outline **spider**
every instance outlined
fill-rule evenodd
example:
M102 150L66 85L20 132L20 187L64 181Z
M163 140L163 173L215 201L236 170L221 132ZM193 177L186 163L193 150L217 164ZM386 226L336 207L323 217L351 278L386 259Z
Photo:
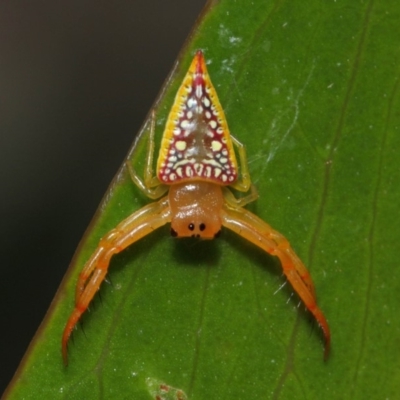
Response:
M245 148L237 139L230 135L224 113L208 73L202 51L198 50L178 91L167 121L161 143L155 176L153 168L155 114L153 110L143 180L135 171L131 165L127 164L131 178L141 191L151 199L158 200L143 207L121 222L104 237L80 273L76 287L75 306L66 324L62 338L62 352L64 364L67 365L67 345L72 332L102 283L107 273L111 257L158 228L170 222L172 237L195 237L205 239L212 239L218 236L223 225L268 253L279 258L284 273L294 290L321 327L325 340L325 359L328 355L330 344L330 330L322 311L317 307L314 285L309 273L286 239L265 222L243 207L257 198L258 194L250 179ZM236 198L229 187L246 194L240 198ZM240 162L240 174L234 148L235 146Z

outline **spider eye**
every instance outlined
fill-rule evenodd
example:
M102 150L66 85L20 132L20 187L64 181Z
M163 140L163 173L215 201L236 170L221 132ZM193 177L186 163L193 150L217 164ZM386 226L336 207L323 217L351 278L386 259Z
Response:
M193 223L191 223L188 225L188 229L191 231L193 231L195 227Z
M200 231L204 231L206 227L207 226L203 223L202 222L199 226Z
M172 227L170 231L172 237L177 237L178 235L178 234Z

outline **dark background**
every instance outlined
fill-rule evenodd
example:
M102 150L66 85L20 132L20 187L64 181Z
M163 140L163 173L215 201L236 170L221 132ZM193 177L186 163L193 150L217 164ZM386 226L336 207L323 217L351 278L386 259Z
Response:
M0 394L4 391L49 305L67 268L75 249L109 184L124 158L189 32L206 0L178 0L50 1L5 1L0 2L0 241Z

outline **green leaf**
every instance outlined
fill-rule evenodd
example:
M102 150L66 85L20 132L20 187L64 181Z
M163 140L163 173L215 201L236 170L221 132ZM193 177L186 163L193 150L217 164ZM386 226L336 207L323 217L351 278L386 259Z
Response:
M6 395L9 399L66 398L70 399L99 398L127 399L176 398L180 389L188 399L330 399L396 398L400 390L399 342L400 328L400 271L396 257L400 238L399 203L400 99L399 95L400 35L400 4L386 0L380 2L347 0L324 2L223 0L209 3L157 105L157 137L161 135L175 93L197 48L203 49L232 133L247 146L251 175L261 197L250 209L285 235L313 274L320 306L327 317L332 331L332 354L325 363L320 332L287 285L279 290L284 281L277 261L228 231L220 239L208 242L176 241L169 236L168 227L159 229L113 259L108 273L112 284L102 284L101 293L83 319L84 332L78 328L69 347L69 367L63 367L60 350L61 334L72 307L77 276L101 237L125 217L149 202L131 182L124 166L119 172L76 256L49 313ZM137 171L143 168L147 123L131 155Z

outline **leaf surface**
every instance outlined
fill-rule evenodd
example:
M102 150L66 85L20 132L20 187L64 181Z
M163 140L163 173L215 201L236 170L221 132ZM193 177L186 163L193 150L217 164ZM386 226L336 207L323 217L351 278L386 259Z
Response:
M64 398L152 399L159 395L177 398L176 390L181 389L189 399L341 399L394 398L400 391L399 342L400 330L400 271L397 260L397 250L400 239L399 203L400 101L399 93L400 37L400 4L388 1L351 1L325 2L224 0L209 3L157 104L157 138L161 135L171 103L196 49L203 48L211 77L225 111L232 134L246 144L252 178L259 191L261 199L248 207L287 237L313 276L320 306L327 317L332 331L332 353L325 363L320 332L286 284L277 261L226 230L219 240L201 242L171 239L168 227L159 229L113 259L109 270L110 285L104 283L89 313L83 318L84 332L78 328L69 349L69 367L63 367L60 351L61 332L72 308L77 275L101 238L120 221L149 202L132 183L124 166L119 171L75 257L67 276L6 397L11 399ZM143 170L147 122L130 156L137 171ZM163 391L162 382L172 387L168 396Z

